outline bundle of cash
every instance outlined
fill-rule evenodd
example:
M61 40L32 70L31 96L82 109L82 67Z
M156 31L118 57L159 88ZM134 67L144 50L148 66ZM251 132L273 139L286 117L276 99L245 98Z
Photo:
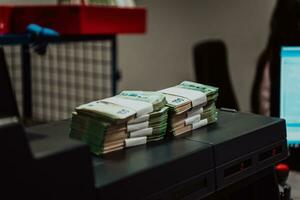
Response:
M168 123L168 132L175 136L178 136L211 123L216 122L218 113L215 104L218 94L218 88L188 81L185 81L180 84L176 86L164 89L159 91L165 95L167 101L167 105L170 109Z
M155 92L133 91L124 91L113 97L108 98L88 103L77 107L73 113L72 118L71 131L70 136L85 142L89 145L92 152L98 155L107 153L129 147L147 143L148 142L163 139L166 133L167 127L168 111L167 102L165 98L161 93Z
M168 108L166 105L167 102L165 96L160 93L156 92L144 91L124 91L117 95L125 99L133 100L139 102L139 101L149 103L151 103L152 107L152 111L145 114L136 115L134 119L128 121L127 126L127 137L125 140L125 146L128 147L146 143L149 142L163 139L166 133L167 129L168 112Z
M126 137L126 122L134 118L136 112L129 108L115 104L99 100L82 105L78 106L72 114L72 118L71 127L70 137L78 139L83 141L89 145L92 152L98 155L104 153L106 153L124 148L124 141Z
M174 136L178 136L205 125L217 121L217 110L215 104L218 94L218 88L188 81L185 81L177 86L161 90L157 92L143 91L124 91L115 96L77 106L72 114L72 120L70 136L83 141L89 145L92 152L98 155L107 153L125 148L163 139L168 131Z

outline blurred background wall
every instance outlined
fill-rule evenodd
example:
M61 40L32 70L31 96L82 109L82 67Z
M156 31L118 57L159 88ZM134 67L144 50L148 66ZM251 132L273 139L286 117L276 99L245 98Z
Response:
M137 4L148 8L148 30L146 35L142 36L123 36L119 37L119 64L122 70L123 78L119 85L119 89L134 89L155 90L176 84L183 80L194 80L194 74L192 52L192 48L195 43L207 39L220 38L226 42L228 49L230 72L233 84L242 111L250 111L250 93L256 65L256 61L266 42L269 31L269 20L276 0L228 0L224 1L220 0L137 0Z
M195 43L208 39L222 39L226 42L228 49L230 72L232 79L234 88L242 111L250 111L250 92L255 70L256 61L265 44L269 31L269 19L276 0L228 0L224 1L220 0L136 0L137 5L147 7L148 11L148 18L147 33L144 35L131 35L121 36L118 38L119 46L119 65L122 72L122 79L119 83L119 91L125 89L156 90L176 84L184 80L195 80L194 74L192 52L192 48ZM55 0L0 0L0 3L55 3Z

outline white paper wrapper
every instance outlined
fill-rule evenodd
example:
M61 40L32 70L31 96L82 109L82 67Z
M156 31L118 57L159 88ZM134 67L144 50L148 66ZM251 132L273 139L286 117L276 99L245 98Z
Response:
M147 136L152 134L153 132L153 128L147 128L139 130L131 132L130 133L130 138L136 137Z
M201 119L201 115L199 114L200 115L195 115L186 119L185 120L185 125L190 125L200 121Z
M191 100L193 108L194 107L199 105L203 105L206 104L207 100L207 98L205 94L200 91L191 90L177 87L172 87L158 91L160 92L173 95L181 96L186 98L190 100Z
M130 147L139 145L146 144L147 140L147 137L145 136L142 137L130 138L125 139L125 147Z
M150 115L148 114L144 114L146 115L143 115L139 117L133 119L129 121L128 120L128 124L134 124L142 122L149 121L149 119Z
M195 130L196 129L204 126L207 125L208 121L207 119L203 119L198 122L192 124L192 129Z
M201 115L199 114L203 113L203 107L198 107L200 108L196 107L194 110L194 108L191 110L187 112L187 116L188 118L196 115Z
M115 97L112 97L101 100L102 101L113 103L119 105L130 108L136 111L136 115L137 117L153 112L153 105L150 103L129 99L122 98L117 96L113 96Z
M140 130L146 128L148 128L149 124L149 121L145 121L147 122L143 122L134 124L128 124L127 127L127 132L130 132Z

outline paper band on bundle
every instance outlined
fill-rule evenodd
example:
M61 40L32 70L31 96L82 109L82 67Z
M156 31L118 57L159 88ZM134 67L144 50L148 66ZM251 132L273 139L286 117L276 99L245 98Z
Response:
M207 99L206 94L200 91L191 90L183 88L175 87L171 87L166 89L160 90L160 92L173 95L181 96L186 98L192 101L192 107L198 106L199 105L203 105L206 103Z
M201 120L198 122L193 123L192 125L192 129L194 130L203 126L207 125L208 121L207 119L202 119L204 120Z
M102 100L102 101L107 102L113 103L119 105L127 107L136 111L136 117L143 116L141 115L147 114L153 112L153 105L150 103L145 102L136 100L122 98L122 97L115 96L113 97L107 98Z
M149 124L149 121L145 121L147 122L143 122L135 124L128 124L127 127L127 132L130 132L146 128L148 128Z
M188 118L196 115L201 115L199 114L203 113L203 107L199 107L201 108L194 109L194 108L191 110L187 112L187 116Z
M103 113L107 113L108 115L112 115L117 116L122 118L126 118L132 116L136 114L136 111L133 109L116 104L108 102L104 102L97 100L99 101L95 101L85 104L81 105L75 109L78 111L84 111L102 114Z
M130 136L131 138L145 136L151 135L153 132L153 128L147 128L139 130L131 132L130 131Z
M185 125L190 125L200 121L201 120L201 116L200 115L197 115L190 117L186 119L185 120Z
M142 122L148 121L150 116L149 114L144 114L146 115L143 115L139 117L132 119L128 121L128 124L134 124Z
M131 138L126 138L125 141L125 147L130 147L139 145L146 144L147 142L147 137L145 136L141 137Z

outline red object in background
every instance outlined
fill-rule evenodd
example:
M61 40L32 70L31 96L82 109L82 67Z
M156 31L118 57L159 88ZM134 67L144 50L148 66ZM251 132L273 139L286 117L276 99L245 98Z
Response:
M286 164L281 163L277 165L276 165L275 169L278 171L288 172L289 170L289 166Z
M10 21L12 10L12 8L11 7L7 7L3 8L1 6L0 11L0 34L8 33L10 30Z
M54 5L44 6L33 5L31 6L0 6L0 34L13 34L24 33L28 24L34 23L44 27L50 28L56 30L62 35L85 35L130 33L145 33L146 29L146 10L143 8L124 8L100 6L68 5Z
M288 178L289 172L289 167L288 165L284 163L279 163L281 164L277 164L275 167L276 172L278 181L279 184L283 186L284 185L286 185L286 182Z

